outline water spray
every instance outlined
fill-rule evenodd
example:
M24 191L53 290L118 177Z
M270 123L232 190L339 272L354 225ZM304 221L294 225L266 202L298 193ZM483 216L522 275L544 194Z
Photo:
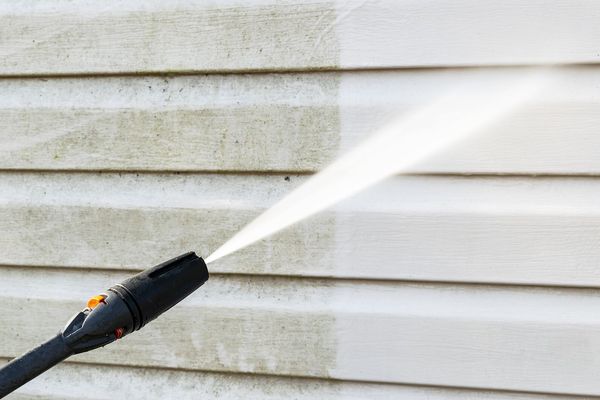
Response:
M205 283L209 276L205 262L192 251L146 270L110 288L104 293L91 297L87 303L87 307L73 316L62 330L54 337L20 357L13 360L0 369L0 399L72 355L87 352L109 344L143 327L181 301Z
M419 163L450 149L455 145L497 122L529 100L542 88L551 77L550 69L537 68L524 71L516 79L510 76L490 81L486 74L481 74L478 80L476 74L471 74L467 81L457 83L456 87L421 107L393 119L371 134L369 138L338 159L283 198L238 232L207 258L206 262L210 263L246 247L262 239L270 236L345 199L393 175L410 173L418 169Z

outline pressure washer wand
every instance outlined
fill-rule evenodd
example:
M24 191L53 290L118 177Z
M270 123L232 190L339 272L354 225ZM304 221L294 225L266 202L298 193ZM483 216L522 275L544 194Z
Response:
M0 399L60 362L72 355L89 351L107 345L134 331L138 330L178 303L205 283L209 276L205 261L192 252L190 252L144 271L108 289L106 293L92 297L84 310L76 314L56 336L20 357L13 360L0 369Z

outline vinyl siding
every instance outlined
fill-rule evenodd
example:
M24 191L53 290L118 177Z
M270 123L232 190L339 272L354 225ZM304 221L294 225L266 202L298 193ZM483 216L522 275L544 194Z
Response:
M268 1L84 1L0 1L0 338L0 364L53 335L91 296L135 272L191 249L205 256L270 205L366 137L393 115L406 115L465 82L509 81L530 71L533 65L551 65L552 79L533 100L471 138L413 167L410 175L394 177L299 224L209 266L212 277L202 289L144 329L107 348L76 356L16 392L14 399L196 398L219 399L501 399L546 400L600 396L599 316L600 158L600 72L594 64L600 59L600 4L593 1L388 1L368 2Z

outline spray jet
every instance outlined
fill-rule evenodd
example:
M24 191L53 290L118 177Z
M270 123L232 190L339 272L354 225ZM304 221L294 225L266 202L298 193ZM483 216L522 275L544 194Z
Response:
M13 360L0 369L0 399L60 362L75 354L86 352L107 345L141 328L181 301L205 283L209 276L205 261L193 252L189 252L146 270L110 288L104 293L90 298L86 308L74 315L60 332L54 337L20 357Z

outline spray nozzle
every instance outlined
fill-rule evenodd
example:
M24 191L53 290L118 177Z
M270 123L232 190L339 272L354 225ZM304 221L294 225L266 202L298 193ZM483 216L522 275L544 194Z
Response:
M178 303L202 285L208 278L208 270L203 260L194 253L190 252L146 270L108 289L107 293L92 297L88 302L88 307L74 316L66 326L61 333L67 345L73 349L74 353L85 352L105 345L122 337L127 334L139 329Z
M55 337L21 357L10 362L0 370L0 398L9 393L71 355L89 351L106 345L142 327L178 303L197 289L207 281L209 276L205 262L192 251L146 270L110 288L107 292L90 298L85 309L75 314L59 334Z

